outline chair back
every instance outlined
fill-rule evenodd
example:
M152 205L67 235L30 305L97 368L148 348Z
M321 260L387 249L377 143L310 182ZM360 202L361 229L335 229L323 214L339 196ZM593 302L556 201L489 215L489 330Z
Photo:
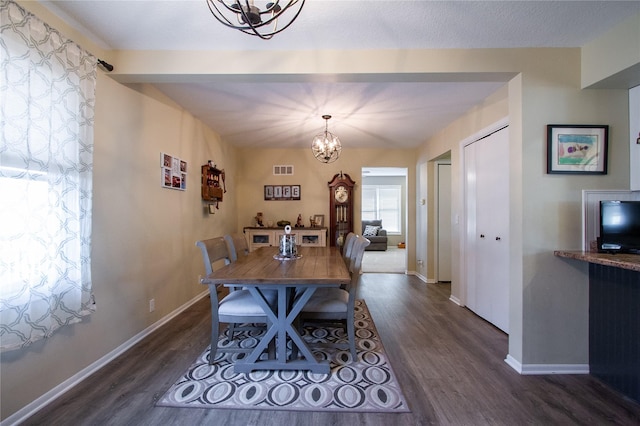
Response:
M245 238L243 234L237 233L232 234L228 234L224 236L227 246L231 263L237 261L238 257L248 255L249 251L248 245Z
M344 242L343 251L343 258L348 268L350 265L350 257L353 246L356 240L356 234L352 232L349 232L345 238Z
M349 291L350 296L349 298L351 304L355 299L355 294L360 278L362 266L362 261L365 249L370 243L370 241L364 237L357 235L351 253L351 260L349 268L349 271L351 275L351 281L347 290Z
M206 275L211 274L218 264L228 264L230 261L230 257L228 252L227 243L223 237L216 237L210 239L198 241L195 243L201 249Z
M350 273L355 275L359 275L361 271L363 258L366 247L370 245L370 241L366 238L357 234L350 254L350 260L351 260L349 268Z

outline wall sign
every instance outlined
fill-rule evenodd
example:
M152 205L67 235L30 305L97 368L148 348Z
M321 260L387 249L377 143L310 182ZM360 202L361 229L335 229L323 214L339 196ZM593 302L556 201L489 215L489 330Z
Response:
M278 201L297 200L301 199L301 185L264 185L264 200L271 201Z

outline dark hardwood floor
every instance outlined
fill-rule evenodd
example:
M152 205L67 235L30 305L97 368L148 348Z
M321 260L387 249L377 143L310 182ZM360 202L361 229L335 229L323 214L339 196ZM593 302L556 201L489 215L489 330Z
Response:
M359 297L366 301L379 333L412 412L400 414L295 412L248 410L181 409L154 406L155 402L207 346L210 326L208 298L202 300L129 351L29 419L25 424L60 425L303 425L578 425L640 425L640 405L623 397L589 375L520 376L504 362L508 344L506 335L468 310L457 306L448 300L450 289L448 284L425 284L415 277L398 274L364 274Z

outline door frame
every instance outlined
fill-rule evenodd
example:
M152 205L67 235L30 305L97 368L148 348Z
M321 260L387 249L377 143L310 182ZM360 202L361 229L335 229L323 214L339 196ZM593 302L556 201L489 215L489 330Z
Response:
M450 173L453 171L451 160L439 160L434 162L434 187L435 185L434 202L435 223L434 230L434 280L438 282L439 275L440 247L439 242L440 234L440 230L438 225L440 221L440 184L439 165L447 165L451 167ZM450 190L450 198L452 194ZM451 256L450 252L449 256Z

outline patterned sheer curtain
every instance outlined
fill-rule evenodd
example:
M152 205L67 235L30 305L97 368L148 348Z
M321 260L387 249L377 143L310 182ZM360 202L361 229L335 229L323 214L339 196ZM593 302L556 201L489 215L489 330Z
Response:
M94 109L95 101L96 58L13 2L0 0L0 325L0 346L2 351L17 349L49 336L58 328L78 321L95 310L91 287L90 259Z

